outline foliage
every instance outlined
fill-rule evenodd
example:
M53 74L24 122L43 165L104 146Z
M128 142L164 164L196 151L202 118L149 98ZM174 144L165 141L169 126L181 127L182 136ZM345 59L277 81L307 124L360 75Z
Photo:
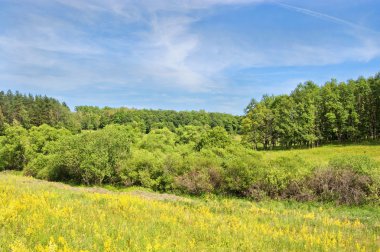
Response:
M239 131L240 127L240 117L222 113L209 113L202 110L198 111L181 111L179 112L171 110L150 110L144 109L140 110L127 108L110 108L108 107L102 108L90 106L78 106L76 109L76 119L81 123L81 128L86 130L88 129L93 130L101 128L109 124L130 124L135 123L139 124L142 130L147 133L154 129L168 128L169 130L174 131L179 128L187 126L196 126L221 127L231 133L235 133Z
M379 175L380 170L378 168L378 164L372 159L366 155L348 155L342 154L336 156L330 160L329 165L331 167L335 169L346 170L351 170L359 174L368 175L380 182L380 173Z
M45 156L38 155L35 161L30 163L24 172L28 175L37 175L37 177L44 178L50 180L68 180L90 184L101 184L105 181L111 183L119 180L118 175L123 161L129 154L130 150L131 136L128 131L131 127L123 126L106 126L102 131L85 132L81 134L63 136L53 144L48 145Z
M0 134L4 123L11 124L17 123L26 128L34 126L39 126L45 124L56 127L65 127L72 131L79 131L78 125L75 121L72 114L67 106L64 102L62 103L55 99L44 96L23 95L16 91L15 93L10 91L6 92L0 91Z
M333 201L343 204L359 204L380 201L380 174L378 146L333 147L329 152L322 147L287 152L275 151L281 147L289 148L306 146L315 147L325 143L355 142L372 140L375 144L380 132L380 74L373 77L361 78L339 83L334 79L319 87L311 81L299 85L288 95L264 95L260 102L252 99L247 107L243 118L222 113L210 113L203 111L140 110L127 108L102 108L91 106L77 106L75 112L71 112L66 104L45 96L22 95L18 92L0 92L0 170L22 170L25 175L48 180L97 185L109 184L121 186L141 186L160 191L194 194L223 194L260 200L264 198ZM256 152L260 148L274 150L270 152Z
M277 146L288 148L296 146L304 146L313 147L322 143L341 142L352 142L370 139L378 139L380 135L380 73L374 77L364 78L338 83L333 79L320 87L310 81L298 85L296 89L289 95L268 96L264 95L260 102L252 100L245 110L245 115L242 121L243 140L249 145L255 148L260 144L266 149L271 149Z
M208 193L233 195L258 200L266 198L332 201L344 204L357 204L379 200L380 182L380 171L379 162L369 156L369 154L378 159L378 146L374 145L372 150L364 146L360 155L360 147L338 147L323 152L323 148L286 152L282 151L258 152L246 147L233 138L221 127L185 126L173 132L166 128L152 130L147 134L142 133L138 125L107 125L102 129L74 134L64 129L56 129L46 124L26 130L20 126L8 126L0 140L0 166L2 170L7 169L23 170L24 174L38 178L56 181L66 181L91 185L111 184L123 186L141 186L164 192L181 192L197 195ZM316 158L324 158L323 162ZM350 154L338 154L346 152Z
M217 159L205 156L205 153L201 153L197 154L193 154L185 160L185 164L182 168L182 173L180 169L175 179L175 186L183 191L194 195L198 195L206 193L216 192L220 191L223 183L223 179L222 170Z
M18 124L28 129L34 126L39 126L45 124L58 128L63 127L68 129L73 132L77 132L81 130L95 130L103 128L110 124L116 124L138 126L142 132L147 133L154 129L168 128L172 131L184 126L221 127L231 133L237 133L240 129L240 116L235 116L223 113L205 112L204 110L196 111L188 111L156 110L121 108L111 108L107 107L101 108L94 106L78 106L75 108L76 112L71 112L66 103L44 96L36 95L36 96L20 94L17 90L16 92L8 91L9 92L0 91L0 135L2 135L4 130L5 124Z
M231 143L230 137L229 136L225 129L219 126L216 127L211 129L204 132L203 133L200 137L200 138L195 147L198 151L206 147L213 147L224 148Z
M0 138L1 142L0 143L0 170L9 169L22 170L27 162L26 149L28 145L27 130L26 130L20 126L15 126L13 127L6 127L3 138Z
M314 198L323 201L334 201L341 204L364 204L371 196L371 188L372 182L371 177L356 172L352 170L345 170L326 169L322 170L318 170L309 178L304 182Z

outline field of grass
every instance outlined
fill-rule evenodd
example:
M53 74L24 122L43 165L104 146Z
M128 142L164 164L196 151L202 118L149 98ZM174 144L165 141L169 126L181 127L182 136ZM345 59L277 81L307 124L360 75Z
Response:
M368 156L377 161L380 162L380 144L374 145L376 144L370 145L350 144L348 145L327 145L320 147L308 149L279 150L265 151L260 152L264 154L265 158L274 159L280 157L289 157L289 158L297 156L309 162L314 165L318 165L322 166L327 165L328 161L332 158L338 155L344 154L349 156L352 155L364 155Z
M268 201L257 203L244 200L209 197L197 198L187 198L171 195L131 190L124 192L95 188L73 187L63 184L43 181L7 173L0 173L0 251L219 251L380 251L380 207L376 206L348 207L323 204Z

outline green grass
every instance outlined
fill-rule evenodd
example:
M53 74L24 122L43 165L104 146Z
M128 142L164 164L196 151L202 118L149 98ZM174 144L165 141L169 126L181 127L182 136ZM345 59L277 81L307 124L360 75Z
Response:
M207 196L200 198L192 198L153 193L135 188L126 191L108 190L101 188L74 187L60 183L55 183L38 180L9 173L0 173L0 251L186 251L378 251L380 247L380 207L371 205L359 207L336 206L332 204L304 203L281 201L265 201L257 203L244 200Z
M380 162L380 145L360 145L351 144L347 145L328 145L320 147L308 149L279 150L269 151L264 151L260 152L263 153L265 158L270 159L274 159L280 157L293 157L297 156L301 158L314 165L318 165L322 166L327 165L328 161L335 156L343 154L348 155L366 155L372 158L378 162Z

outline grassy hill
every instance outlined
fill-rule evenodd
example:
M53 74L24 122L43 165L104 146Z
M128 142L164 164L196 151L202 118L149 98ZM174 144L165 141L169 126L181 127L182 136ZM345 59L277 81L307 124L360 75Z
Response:
M160 194L133 189L126 191L111 191L101 188L72 187L64 184L44 181L3 172L0 176L0 251L220 251L303 251L307 250L320 251L378 251L380 247L380 207L367 205L359 207L337 206L328 204L267 201L256 203L243 200L208 197L198 198L187 198L166 194Z

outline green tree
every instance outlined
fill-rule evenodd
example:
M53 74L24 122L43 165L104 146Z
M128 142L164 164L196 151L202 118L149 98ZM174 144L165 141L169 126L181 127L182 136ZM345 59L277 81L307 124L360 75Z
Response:
M227 132L223 127L219 126L210 129L203 133L199 141L195 147L198 151L202 149L203 148L209 147L213 147L224 148L231 143L231 140Z
M6 125L6 120L4 115L3 115L1 107L0 108L0 136L4 134L5 129Z
M296 114L293 120L297 126L295 133L295 141L304 145L313 146L315 145L317 141L321 138L321 134L318 129L317 124L317 105L320 98L319 95L319 88L314 82L308 81L303 84L299 84L295 90L291 93L291 97L294 99L295 105L295 110Z
M26 150L27 144L28 146L27 130L20 126L14 126L12 127L6 127L4 136L1 140L0 147L0 170L8 169L17 170L22 170L27 163Z
M276 96L272 105L273 116L274 120L273 119L274 129L272 135L272 142L274 146L278 138L282 145L287 147L292 145L293 142L300 141L296 137L296 133L299 129L296 119L295 103L291 96L283 95L281 96Z

